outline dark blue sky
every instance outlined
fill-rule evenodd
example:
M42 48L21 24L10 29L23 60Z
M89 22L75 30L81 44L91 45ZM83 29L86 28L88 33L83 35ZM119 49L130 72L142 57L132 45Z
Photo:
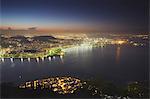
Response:
M34 26L44 30L66 30L73 31L77 30L82 31L92 31L125 32L139 32L148 31L148 0L1 0L2 7L1 12L2 10L2 17L1 15L2 23L2 27L22 28L26 28Z

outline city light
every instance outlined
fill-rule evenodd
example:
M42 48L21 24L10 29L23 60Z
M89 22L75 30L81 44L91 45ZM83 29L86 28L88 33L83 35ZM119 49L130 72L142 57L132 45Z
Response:
M76 78L70 77L56 77L54 78L49 78L40 80L30 81L24 83L20 85L19 84L19 88L24 89L28 89L26 88L31 89L37 90L35 89L39 88L44 89L48 89L60 94L71 94L75 92L77 90L82 88L85 82L84 83L80 80Z

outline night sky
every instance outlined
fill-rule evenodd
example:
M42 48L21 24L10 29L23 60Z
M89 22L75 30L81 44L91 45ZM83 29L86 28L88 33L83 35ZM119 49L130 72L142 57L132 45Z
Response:
M1 10L1 14L2 28L11 27L15 29L22 29L32 27L37 27L38 29L45 30L72 31L90 31L121 32L143 32L148 31L148 0L1 0L2 9Z

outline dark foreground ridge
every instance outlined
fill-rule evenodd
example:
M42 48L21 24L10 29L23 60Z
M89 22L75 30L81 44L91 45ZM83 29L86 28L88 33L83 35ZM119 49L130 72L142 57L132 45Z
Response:
M51 77L45 79L29 81L19 84L18 86L14 84L10 83L5 83L1 84L1 90L2 90L1 94L2 98L103 98L111 99L122 98L126 99L133 98L148 98L149 96L148 92L149 92L148 86L146 86L147 84L139 82L131 82L126 85L128 86L118 87L111 83L103 83L99 86L94 85L93 82L89 81L85 81L78 79L80 78L68 77Z

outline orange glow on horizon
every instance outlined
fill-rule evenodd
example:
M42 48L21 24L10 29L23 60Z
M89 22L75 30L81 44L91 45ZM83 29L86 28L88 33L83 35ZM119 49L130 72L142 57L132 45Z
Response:
M73 27L71 26L66 28L64 27L59 27L61 26L56 27L52 26L54 27L37 27L36 31L37 29L37 31L46 32L90 32L94 30L95 29L93 29L87 27L81 26L80 28L78 27ZM31 27L32 26L28 26L24 25L25 26L21 25L19 26L0 26L0 29L3 30L8 30L6 29L11 28L13 30L29 30L27 29Z

